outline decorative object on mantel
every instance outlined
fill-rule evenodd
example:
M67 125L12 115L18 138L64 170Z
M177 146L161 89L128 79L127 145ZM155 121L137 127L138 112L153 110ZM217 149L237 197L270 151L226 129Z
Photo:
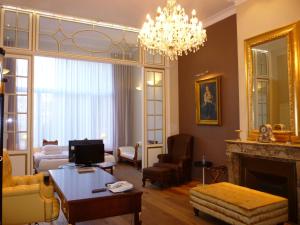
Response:
M242 131L243 130L238 130L240 129L234 131L237 133L237 139L235 140L240 141L241 141L241 136L240 135Z
M213 74L203 77L198 78L195 82L195 88L196 110L196 123L199 125L221 125L220 91L221 80L221 76Z
M269 124L264 124L266 125L261 125L259 129L260 134L258 140L259 142L263 142L267 143L270 142L274 142L275 140L272 130L272 126Z
M299 144L300 142L300 140L298 136L294 136L292 131L286 130L281 130L283 131L273 129L273 135L276 141L276 142L285 143L290 143L290 142L295 144ZM252 130L248 137L248 140L251 141L257 141L259 138L259 134L260 136L259 130Z
M196 15L196 11L192 9L192 15L190 19L186 14L184 9L180 5L176 5L176 0L167 0L167 6L162 9L158 6L156 18L152 20L151 16L147 13L146 21L141 29L138 37L141 45L144 49L148 51L152 54L158 54L164 55L170 58L171 60L176 59L184 53L187 55L189 51L190 52L195 52L203 45L207 38L206 31L202 26L202 22L197 19Z
M280 131L281 131L285 130L285 125L283 124L274 124L273 128L274 132L275 130Z

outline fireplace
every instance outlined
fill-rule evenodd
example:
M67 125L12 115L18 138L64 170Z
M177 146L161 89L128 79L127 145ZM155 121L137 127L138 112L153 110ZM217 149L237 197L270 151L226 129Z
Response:
M297 222L297 207L296 168L296 162L287 162L276 160L271 160L246 156L242 156L240 163L241 168L240 185L248 187L257 190L280 196L287 198L289 202L289 221Z
M289 201L289 221L295 223L300 222L300 145L279 143L262 143L250 141L230 141L226 141L226 150L229 182L239 185L246 186L250 188L281 196L287 198Z

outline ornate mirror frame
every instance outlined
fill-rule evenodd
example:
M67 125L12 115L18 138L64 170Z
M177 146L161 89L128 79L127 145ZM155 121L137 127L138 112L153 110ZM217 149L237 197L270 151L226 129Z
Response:
M258 132L254 129L253 122L253 115L252 117L253 109L253 91L253 66L252 47L274 40L284 37L287 37L288 63L288 79L289 97L290 119L290 130L289 135L291 134L294 136L299 136L300 126L300 59L300 20L298 22L260 35L254 37L249 39L245 40L245 55L247 91L248 111L248 139L252 140L256 137Z

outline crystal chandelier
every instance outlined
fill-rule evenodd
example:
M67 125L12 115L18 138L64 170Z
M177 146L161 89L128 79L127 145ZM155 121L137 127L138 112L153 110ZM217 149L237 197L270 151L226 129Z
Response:
M141 46L152 54L156 54L158 53L162 55L168 56L171 60L176 59L184 53L188 55L188 52L195 52L203 45L207 38L206 31L202 26L202 22L197 19L195 10L192 11L192 16L189 21L189 16L185 14L185 10L180 5L176 5L176 0L167 0L167 6L162 9L159 6L157 10L157 15L154 21L148 13L147 20L144 24L138 36Z

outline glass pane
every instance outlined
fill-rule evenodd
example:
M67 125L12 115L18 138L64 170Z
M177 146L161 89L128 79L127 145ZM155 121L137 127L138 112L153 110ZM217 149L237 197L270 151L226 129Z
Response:
M161 86L162 84L162 73L160 72L155 72L155 85L157 86Z
M27 78L21 77L16 77L16 93L19 94L27 94Z
M28 14L20 13L18 15L18 28L23 29L28 31L29 29L29 16Z
M63 52L75 54L79 54L82 55L87 54L84 51L76 47L72 41L73 40L67 39L69 40L65 40L60 47L60 51ZM99 54L100 57L105 57L103 54ZM108 55L107 55L105 56L107 57L111 57Z
M9 70L9 72L5 75L15 75L16 61L14 58L7 58L7 56L4 60L3 68L5 68Z
M147 79L146 77L147 81L147 85L152 86L154 85L154 72L147 72Z
M154 87L148 86L147 89L147 99L155 99L154 96Z
M29 48L29 32L19 31L18 30L17 41L17 47L20 48Z
M11 150L15 150L14 142L15 138L15 134L13 133L4 133L3 141L4 147L4 149Z
M15 120L14 115L10 114L6 114L4 117L4 132L14 132Z
M145 52L145 62L148 64L153 64L154 63L153 59L153 55L148 52Z
M15 77L11 76L3 76L6 78L7 82L5 84L5 93L14 93L15 91Z
M65 34L70 35L74 34L76 32L83 30L92 30L93 28L93 26L88 24L79 23L71 21L66 21L62 20L60 23L60 25Z
M27 133L17 133L16 136L16 150L27 150Z
M163 109L162 102L160 101L156 101L155 104L155 114L158 115L162 115L163 113Z
M156 141L159 143L157 144L162 144L163 143L163 139L162 130L156 130L155 135Z
M154 129L155 128L154 125L154 116L148 116L148 127L147 125L148 129Z
M164 127L162 126L163 124L162 116L156 116L155 119L155 128L157 129L161 129Z
M39 37L39 50L52 51L58 51L58 44L55 39L54 40L51 36L44 34L40 34Z
M4 29L4 46L13 47L17 46L16 45L16 32L13 30L8 30Z
M27 114L18 114L17 116L16 131L27 131Z
M4 24L5 24L4 26L8 28L15 28L16 26L17 17L15 12L5 11L4 20Z
M155 100L163 100L163 87L155 87Z
M112 40L106 35L100 32L91 30L81 30L83 31L76 32L73 36L73 41L76 46L81 49L88 52L96 51L97 52L108 52L110 51L110 47L112 44Z
M51 18L47 18L47 17L40 16L39 25L40 25L39 28L41 33L53 33L58 30L59 26L59 20Z
M24 59L16 59L16 75L19 76L28 76L28 60Z
M17 96L17 112L20 113L26 113L27 111L27 96Z
M148 141L147 139L148 144L155 144L156 143L154 135L154 131L148 131Z
M154 101L148 101L147 106L147 114L149 115L153 115L154 113Z
M39 31L40 34L39 39L39 49L43 50L60 52L69 53L88 56L92 56L104 58L115 58L124 60L137 61L139 58L139 50L137 40L138 33L136 32L125 31L121 30L98 26L93 24L83 23L71 21L66 21L62 19L54 19L40 16Z
M4 111L9 113L12 112L12 113L15 112L15 96L13 95L5 95L5 102Z
M163 64L163 57L161 55L157 54L155 55L154 56L154 64L159 65Z

